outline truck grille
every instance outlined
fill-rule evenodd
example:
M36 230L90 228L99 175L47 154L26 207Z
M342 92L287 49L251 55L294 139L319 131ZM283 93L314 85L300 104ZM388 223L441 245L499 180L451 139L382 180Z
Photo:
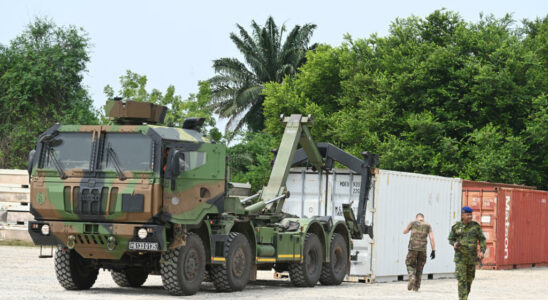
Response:
M65 212L70 213L74 213L84 215L103 215L107 213L113 213L115 210L118 193L118 188L115 187L111 189L107 187L97 188L89 188L73 187L67 186L64 190L64 200Z
M102 214L101 207L101 191L98 189L82 189L80 197L80 209L79 213L89 215L98 215Z

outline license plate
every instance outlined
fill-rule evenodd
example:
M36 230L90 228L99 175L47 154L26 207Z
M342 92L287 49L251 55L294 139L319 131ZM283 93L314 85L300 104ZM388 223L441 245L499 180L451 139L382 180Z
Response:
M139 250L154 251L158 251L159 249L159 245L158 243L150 242L129 242L129 249L132 250Z

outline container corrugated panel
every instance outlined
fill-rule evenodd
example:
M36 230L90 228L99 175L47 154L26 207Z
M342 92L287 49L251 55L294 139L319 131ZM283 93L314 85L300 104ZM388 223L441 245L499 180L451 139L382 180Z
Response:
M308 217L325 215L326 192L325 183L325 176L321 176L317 173L303 168L292 168L286 182L286 186L290 193L290 197L285 200L283 211L301 217Z
M496 250L496 268L501 269L525 267L530 267L536 265L546 265L548 261L548 192L535 190L513 189L502 188L499 191L497 208L499 212L499 221L497 227L497 234L498 246Z
M474 209L473 219L481 225L486 238L487 249L483 262L482 269L505 269L527 267L531 267L535 265L548 265L548 203L548 192L521 188L505 188L501 184L481 182L477 183L467 181L463 182L463 206L469 206Z
M382 170L376 170L366 217L366 224L374 223L374 241L367 236L362 240L355 240L353 253L357 258L352 264L351 275L376 277L377 281L390 280L397 280L398 276L407 276L405 261L409 236L402 234L404 227L413 220L418 212L425 214L427 220L433 227L438 250L436 259L426 264L424 274L450 274L454 272L453 251L447 241L447 236L453 223L460 219L461 195L461 179ZM342 215L342 203L351 203L356 216L360 190L361 176L344 169L336 169L321 176L317 173L301 168L293 168L290 173L286 182L290 195L284 206L284 211L303 217L309 217L317 215L329 215L337 219L345 219Z
M383 170L377 170L375 178L374 201L374 223L373 272L376 277L386 277L407 275L405 260L410 235L403 235L402 231L409 222L415 219L416 214L420 212L425 215L425 221L432 225L437 248L435 261L428 259L422 274L454 274L453 250L447 240L452 225L460 219L460 214L462 191L462 184L461 179ZM428 249L430 252L430 242Z

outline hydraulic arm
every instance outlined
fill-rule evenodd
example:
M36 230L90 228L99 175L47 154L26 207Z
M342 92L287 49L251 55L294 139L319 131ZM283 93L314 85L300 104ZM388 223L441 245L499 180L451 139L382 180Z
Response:
M361 175L361 181L357 219L355 217L350 204L343 204L343 212L352 237L356 239L361 239L363 234L367 233L372 237L372 226L365 226L365 216L371 181L371 168L378 164L378 155L367 152L362 152L363 160L356 157L329 143L321 143L315 144L308 129L312 124L312 117L295 114L288 117L282 116L282 120L286 125L282 140L274 161L273 168L268 183L259 194L247 198L243 202L258 198L257 202L245 208L247 213L256 213L267 207L271 213L281 213L285 199L289 196L285 186L286 181L290 168L306 161L319 172L333 168L335 161ZM299 143L302 148L297 150Z
M370 188L371 188L371 174L370 170L378 164L378 155L366 151L362 152L363 160L362 160L329 143L318 143L316 146L320 153L321 157L325 162L324 169L329 169L333 168L335 162L338 162L351 170L361 175L361 181L359 198L357 219L355 218L350 204L343 204L343 212L348 226L354 239L361 239L363 234L368 234L373 238L372 226L365 226L365 217ZM293 161L292 166L298 165L308 160L310 162L308 155L302 148L296 151Z
M258 202L250 206L246 207L246 211L252 213L260 211L269 205L270 212L277 213L281 212L285 199L288 195L285 187L285 183L292 164L297 147L300 143L302 149L306 154L310 162L317 170L321 172L323 165L322 157L319 152L314 142L310 133L309 128L313 121L311 116L304 117L299 114L294 114L288 117L282 117L282 121L286 124L284 133L274 161L273 168L267 185L261 191Z

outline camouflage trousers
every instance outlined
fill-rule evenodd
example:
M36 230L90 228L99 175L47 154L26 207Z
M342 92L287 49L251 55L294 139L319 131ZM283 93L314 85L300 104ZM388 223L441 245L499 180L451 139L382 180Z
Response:
M460 262L456 264L456 275L458 282L458 294L460 300L467 299L470 292L471 286L475 276L476 264L469 264Z
M406 260L406 264L409 276L409 287L416 291L420 288L422 273L424 266L426 262L426 251L409 250Z

